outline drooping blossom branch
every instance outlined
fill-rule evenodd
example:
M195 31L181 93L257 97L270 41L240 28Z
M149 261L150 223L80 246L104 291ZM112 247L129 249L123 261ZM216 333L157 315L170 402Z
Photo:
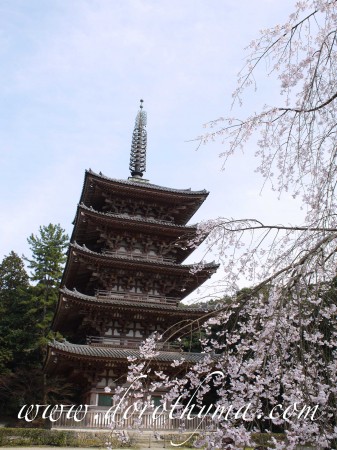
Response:
M281 450L294 450L299 444L323 448L337 448L337 220L336 196L337 174L337 26L337 0L299 0L287 23L261 31L261 36L249 46L250 55L243 71L239 74L238 87L233 96L234 102L241 104L244 93L252 85L256 87L254 77L257 66L266 61L270 65L269 75L276 76L280 83L280 97L277 106L266 106L244 118L220 118L208 123L209 132L200 138L201 143L220 138L225 146L222 155L224 163L239 150L245 151L251 138L257 134L257 170L279 196L286 192L301 198L305 214L304 222L293 226L281 224L267 225L257 219L217 219L201 223L194 239L188 244L195 247L204 240L208 252L213 252L222 263L221 295L228 294L218 304L217 310L206 314L203 329L199 334L203 352L194 365L179 357L171 365L180 375L173 378L163 371L156 371L152 388L166 388L165 402L173 404L179 398L181 406L175 410L178 417L193 396L195 414L207 422L207 428L198 429L196 444L210 450L217 448L234 450L247 446ZM134 361L131 370L135 375L145 369L144 361ZM211 381L206 377L214 371L224 373ZM182 325L182 333L193 327L193 323ZM249 289L240 290L242 283L249 284ZM151 338L150 347L158 344ZM151 370L151 364L146 364L146 370ZM212 397L212 408L208 409Z

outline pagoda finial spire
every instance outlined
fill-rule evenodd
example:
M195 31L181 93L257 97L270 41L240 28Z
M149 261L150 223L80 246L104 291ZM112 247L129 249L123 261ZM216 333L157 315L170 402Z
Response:
M143 101L141 98L140 103L140 109L137 114L132 139L130 161L129 169L130 169L132 177L142 177L144 172L146 171L146 157L147 135L146 129L147 115L145 111L143 111Z

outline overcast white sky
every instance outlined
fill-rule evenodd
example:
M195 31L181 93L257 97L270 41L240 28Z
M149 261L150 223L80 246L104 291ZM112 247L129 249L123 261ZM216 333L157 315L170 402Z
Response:
M0 143L1 185L0 258L12 251L29 255L26 239L31 233L37 233L40 225L59 223L70 233L83 182L84 170L89 168L114 178L126 179L129 175L128 167L132 132L140 98L144 98L144 108L148 114L148 152L146 177L153 183L178 188L207 189L212 193L191 222L219 216L264 218L270 222L293 222L297 217L296 205L286 198L280 203L268 189L260 196L261 180L254 172L254 157L236 156L223 173L218 155L222 148L221 141L196 150L197 143L190 140L203 132L202 124L212 119L230 114L231 94L236 85L236 75L244 63L246 53L243 48L258 35L259 30L283 22L292 10L294 0L0 0ZM252 90L240 115L254 111L256 105L272 102L275 92L263 82L256 93ZM248 156L254 153L254 142L246 148Z

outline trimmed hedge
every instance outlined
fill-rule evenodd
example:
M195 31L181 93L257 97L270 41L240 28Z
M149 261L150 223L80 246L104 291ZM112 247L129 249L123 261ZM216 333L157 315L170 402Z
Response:
M10 428L4 427L0 429L0 446L44 446L42 445L61 447L95 447L106 448L106 442L110 441L113 447L127 447L127 446L117 442L117 439L111 436L110 432L92 432L80 431L31 428ZM277 439L284 439L284 435L280 434L267 434L259 433L252 436L257 446L262 449L267 447L270 442L271 435ZM162 434L162 438L169 440L180 442L185 440L188 435L174 434ZM193 436L191 440L183 446L185 448L191 448L197 436ZM135 443L131 442L128 448L134 447Z
M76 431L39 429L35 428L5 428L0 428L0 446L37 446L44 445L64 447L70 446L73 447L105 447L105 443L109 437L109 433L80 432Z

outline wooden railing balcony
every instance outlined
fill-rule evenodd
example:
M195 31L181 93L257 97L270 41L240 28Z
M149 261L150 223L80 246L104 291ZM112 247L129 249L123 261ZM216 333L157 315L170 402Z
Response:
M101 290L96 290L95 295L98 298L110 298L121 299L131 301L145 302L164 303L174 305L176 305L180 300L174 297L161 296L154 294L150 294L127 292L120 292Z
M86 340L86 344L92 346L119 348L128 349L139 349L139 347L143 341L143 339L121 338L113 338L102 336L87 336ZM159 350L175 352L180 352L181 350L179 343L173 343L157 343L156 349Z
M168 262L173 263L175 262L173 257L167 257L160 255L155 255L144 253L137 253L129 251L114 251L107 249L102 249L102 254L109 256L120 256L133 259L140 259L148 261L159 262Z

